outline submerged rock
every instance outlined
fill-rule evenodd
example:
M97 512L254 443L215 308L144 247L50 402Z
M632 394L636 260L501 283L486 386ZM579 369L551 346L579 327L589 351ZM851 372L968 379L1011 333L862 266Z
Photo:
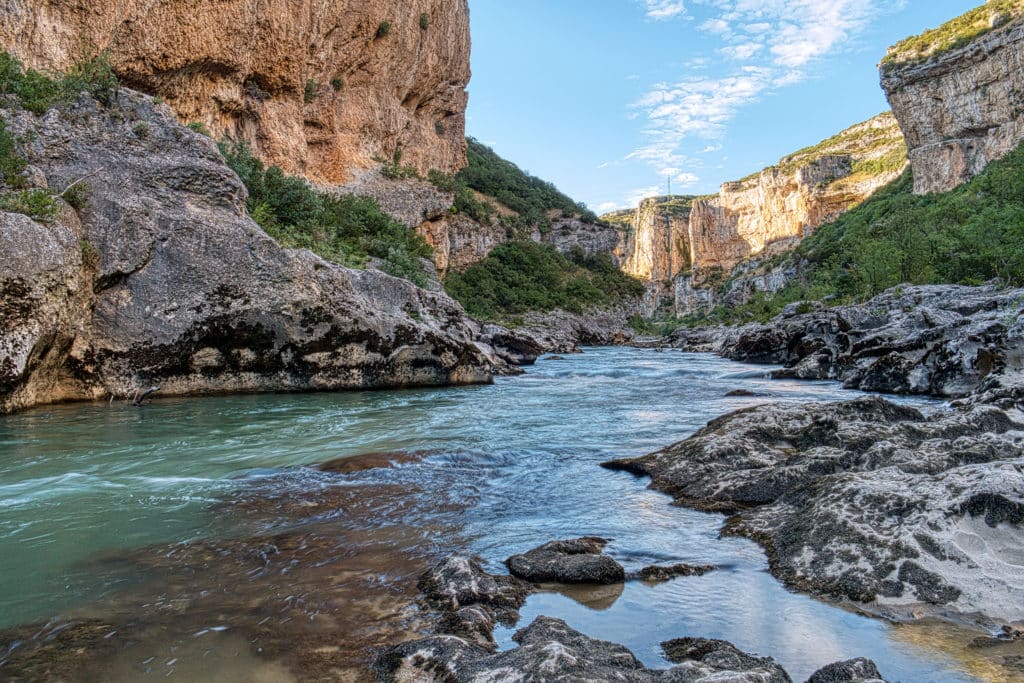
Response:
M418 586L422 593L429 599L446 605L455 610L467 606L480 604L501 608L519 609L524 603L529 591L529 586L515 577L488 574L477 560L463 556L453 556L437 564L420 578Z
M608 540L592 537L549 542L524 554L512 556L505 562L513 576L536 583L599 584L610 584L625 581L625 572L621 564L602 552Z
M677 564L670 566L649 566L642 569L636 573L636 578L651 583L659 583L668 581L678 577L701 576L710 572L715 571L717 567L706 565L699 565Z
M942 411L928 418L917 410L875 397L840 403L800 405L767 405L736 412L713 421L687 440L644 457L607 463L608 467L653 477L652 486L690 507L731 513L724 533L752 538L766 548L773 573L792 587L853 600L895 606L924 603L962 612L980 612L998 621L1024 618L1024 585L1016 568L1024 548L1020 526L1024 513L1024 428L992 405Z

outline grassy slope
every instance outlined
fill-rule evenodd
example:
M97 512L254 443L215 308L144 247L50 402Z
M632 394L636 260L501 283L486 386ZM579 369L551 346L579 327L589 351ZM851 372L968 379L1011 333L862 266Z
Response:
M882 65L893 65L923 61L963 46L993 29L992 16L1015 17L1024 15L1024 0L990 0L984 4L934 29L902 41L889 49L887 56L883 60Z
M913 177L909 171L867 201L807 238L789 258L806 262L801 279L773 297L761 296L742 308L718 308L709 315L691 318L690 323L766 320L794 301L829 299L833 304L865 300L900 283L924 284L947 283L977 284L997 277L1012 285L1024 285L1024 144L1007 157L992 164L974 180L950 192L923 196L913 195Z

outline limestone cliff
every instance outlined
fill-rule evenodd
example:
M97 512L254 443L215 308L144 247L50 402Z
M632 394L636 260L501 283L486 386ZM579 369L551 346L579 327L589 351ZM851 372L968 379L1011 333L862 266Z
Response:
M340 183L349 180L352 169L372 166L374 157L392 158L400 150L402 161L424 173L433 168L453 173L465 164L465 113L470 47L467 0L218 0L123 0L116 2L84 2L77 0L5 0L0 3L0 46L35 68L61 70L97 50L108 50L113 67L126 85L164 98L183 122L201 121L217 135L247 142L267 161L317 181Z
M801 239L872 195L876 190L898 177L906 165L904 142L893 114L884 113L781 160L778 164L740 181L722 184L720 194L708 197L666 197L647 200L631 215L621 212L604 216L606 222L630 225L624 248L624 270L649 284L644 308L649 315L667 312L681 316L712 307L724 299L718 290L732 270L736 274L724 296L728 303L743 303L757 292L779 290L786 280L786 272L759 268L766 257L792 249Z
M323 260L309 252L282 249L245 214L245 187L225 164L212 141L178 124L169 107L130 90L119 90L107 106L84 94L76 104L38 116L24 110L0 108L0 117L30 164L23 182L55 192L87 178L77 210L58 200L62 212L51 219L34 221L22 214L0 212L0 413L52 401L123 396L154 384L170 395L248 391L315 390L484 382L502 365L475 340L479 332L456 303L442 293L426 292L409 282L371 270L351 270Z
M1024 4L1019 0L1002 0L989 3L937 29L894 46L881 67L881 82L906 137L915 183L915 192L919 194L949 191L981 172L988 163L1008 154L1024 139Z
M694 200L690 223L690 238L693 265L697 269L719 268L728 271L745 258L771 252L787 250L822 224L834 219L898 176L905 164L902 137L894 117L888 112L850 128L816 146L803 150L781 160L779 164L740 181L723 184L717 196Z

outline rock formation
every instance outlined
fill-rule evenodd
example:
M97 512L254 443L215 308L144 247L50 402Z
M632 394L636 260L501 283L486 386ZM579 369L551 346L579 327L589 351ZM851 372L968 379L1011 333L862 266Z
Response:
M893 114L884 113L818 144L782 159L779 164L740 181L723 184L719 194L711 197L673 197L645 201L632 219L632 232L625 245L625 270L650 282L646 305L648 315L668 306L668 312L680 316L713 307L722 300L718 288L735 267L745 268L728 294L729 303L743 303L758 291L776 291L784 285L786 272L755 272L763 258L792 249L801 239L872 195L876 190L898 177L905 166L903 139ZM605 217L611 222L624 220L621 212Z
M3 4L0 49L11 51L32 67L61 71L87 55L106 49L117 73L126 85L164 98L183 122L203 122L214 134L247 142L267 161L314 180L334 183L347 182L353 169L371 166L375 156L392 160L401 151L401 161L425 173L432 168L454 173L465 164L465 114L470 48L467 0L413 0L402 2L335 0L203 1L131 0L117 3L67 2L8 2Z
M223 161L212 141L178 124L169 108L133 91L119 90L108 108L85 94L73 105L38 116L26 111L0 109L8 131L17 137L31 165L27 181L58 191L83 178L89 193L79 212L66 205L53 223L37 223L19 214L0 213L0 324L0 412L61 400L122 396L156 384L164 395L270 390L313 390L485 382L502 363L474 341L478 332L453 300L373 270L355 271L326 262L308 251L283 250L245 214L245 188Z
M907 140L909 158L914 172L914 190L919 194L949 191L980 173L988 163L1004 156L1016 148L1024 137L1024 18L1024 2L999 2L986 5L938 29L894 46L881 66L881 82ZM983 32L959 47L959 41L948 46L941 43L954 37L958 31L967 35Z
M941 411L927 417L918 411L874 397L842 403L799 405L766 404L720 417L685 441L642 458L611 462L607 466L653 477L653 487L672 495L678 504L731 514L725 533L753 538L766 548L773 573L789 585L810 592L878 604L894 610L921 603L1008 622L1024 619L1024 588L1017 566L1022 548L1020 530L1024 518L1024 428L998 407L984 405Z
M1024 321L1020 316L1024 290L1002 289L997 286L972 287L937 285L894 288L863 304L826 308L819 304L793 304L768 324L751 324L733 328L680 329L670 337L669 344L690 350L713 351L737 361L786 365L786 369L773 374L779 377L840 380L849 388L881 392L932 395L957 398L988 391L1009 391L1021 384L1024 367Z

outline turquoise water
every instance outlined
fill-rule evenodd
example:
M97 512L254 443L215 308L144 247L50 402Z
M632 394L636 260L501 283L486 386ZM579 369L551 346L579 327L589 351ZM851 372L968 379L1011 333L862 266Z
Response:
M898 628L786 590L768 574L763 552L750 541L717 538L724 517L676 508L637 478L600 469L603 460L646 453L682 439L723 412L763 402L847 399L856 395L833 384L765 380L764 370L704 355L631 349L592 349L563 361L543 360L524 377L499 379L493 386L438 390L310 395L271 395L160 401L143 408L102 404L47 408L0 420L0 628L46 620L60 614L124 611L123 593L145 594L147 577L112 560L139 550L207 539L243 538L301 524L292 505L286 516L267 500L298 500L328 486L387 485L387 499L355 530L356 514L340 508L336 518L316 508L318 530L346 523L345 534L360 532L370 547L376 534L406 533L436 554L469 550L498 571L504 558L559 536L598 535L614 539L608 550L630 569L660 561L718 564L723 570L652 587L637 582L603 595L538 594L523 611L524 624L540 614L559 617L592 636L627 644L649 666L666 666L657 644L688 635L729 639L743 649L775 657L800 681L822 664L855 656L873 657L892 681L974 681L965 663ZM372 452L428 450L422 461L348 477L331 477L302 466ZM741 387L770 395L756 398L726 398L725 393ZM509 648L512 629L501 628L498 639ZM231 622L230 606L219 605L226 624ZM403 491L418 504L403 509ZM169 665L150 674L171 675L176 669Z

